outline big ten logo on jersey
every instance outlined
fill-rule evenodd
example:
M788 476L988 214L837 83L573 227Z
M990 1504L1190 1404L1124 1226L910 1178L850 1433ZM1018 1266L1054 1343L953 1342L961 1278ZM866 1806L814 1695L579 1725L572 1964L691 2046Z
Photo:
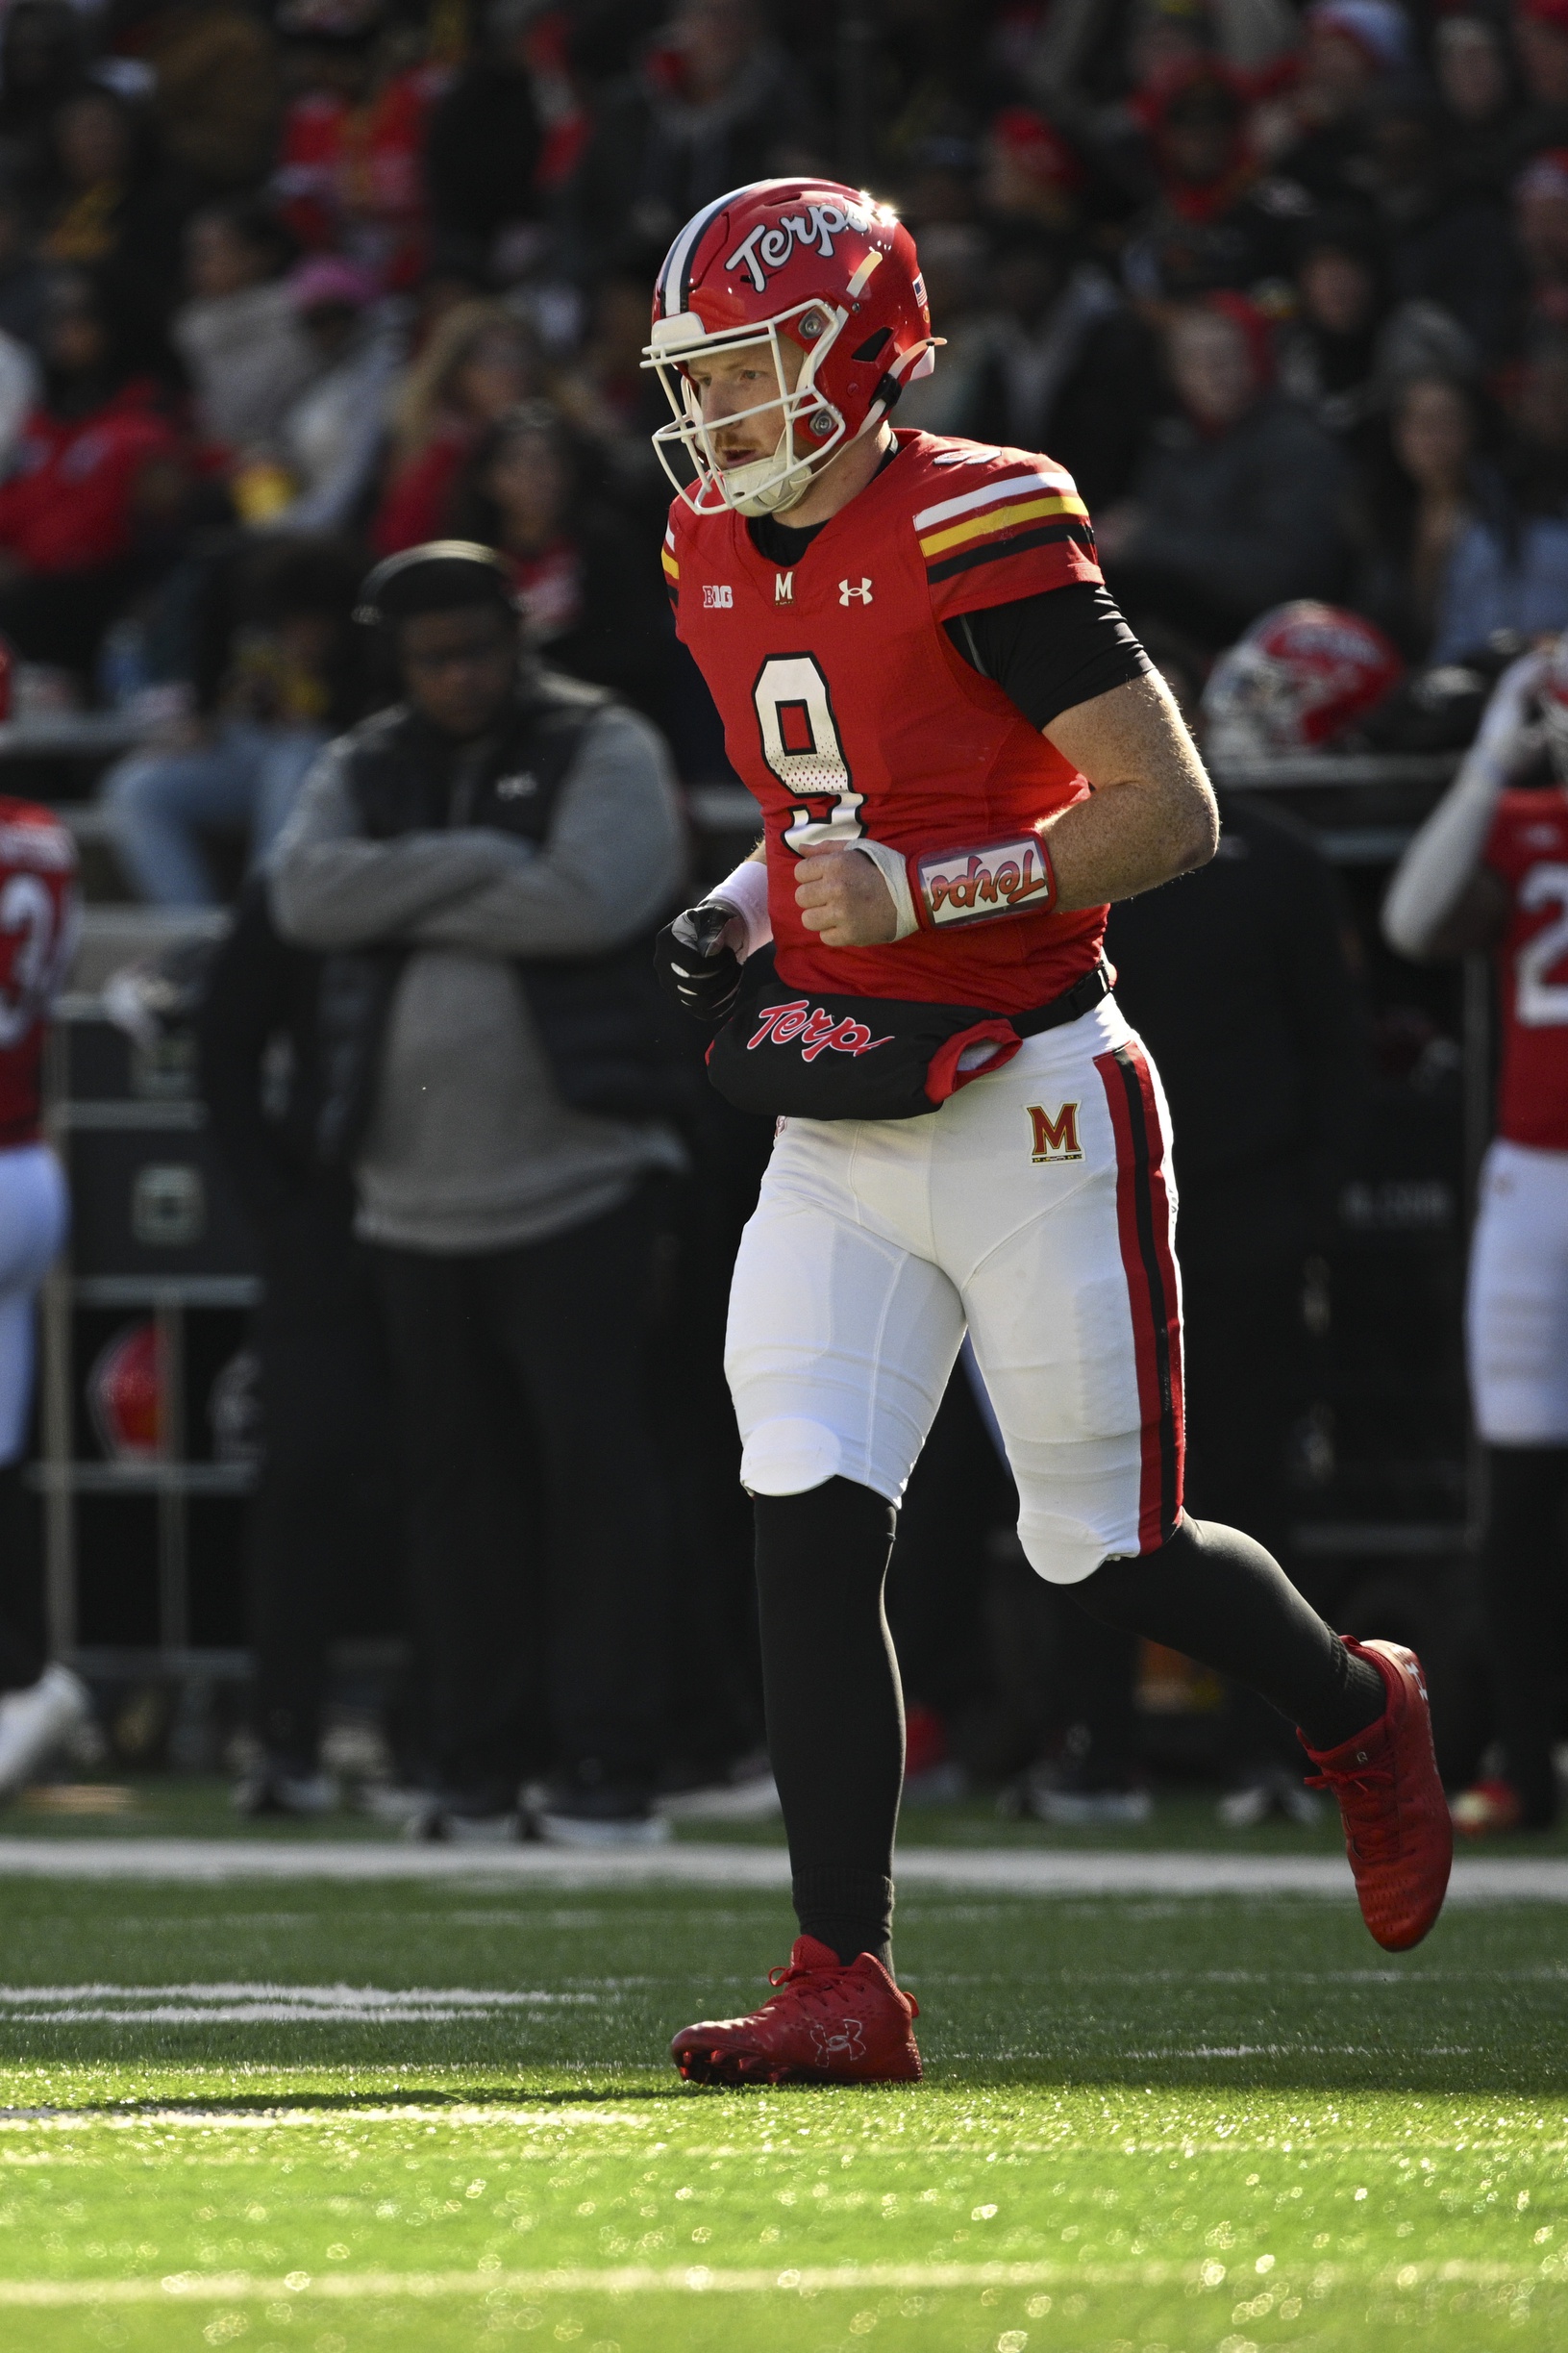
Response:
M704 608L710 610L734 610L734 589L730 584L704 584L702 594Z
M1053 1114L1038 1104L1026 1107L1032 1129L1032 1161L1036 1163L1080 1161L1083 1156L1078 1134L1079 1103L1065 1102Z

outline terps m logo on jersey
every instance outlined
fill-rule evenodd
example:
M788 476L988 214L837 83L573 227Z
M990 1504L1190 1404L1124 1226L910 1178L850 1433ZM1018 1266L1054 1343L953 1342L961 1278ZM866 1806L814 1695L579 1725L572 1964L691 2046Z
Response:
M1033 1139L1032 1160L1035 1163L1077 1161L1083 1157L1078 1135L1079 1103L1065 1102L1053 1116L1040 1105L1026 1106L1032 1125Z
M775 581L775 605L789 605L793 603L793 571L777 573Z
M808 203L800 213L783 214L775 226L759 223L726 260L723 266L730 271L745 270L755 290L763 291L768 277L785 266L797 243L805 247L814 247L828 260L834 253L834 238L852 226L864 235L871 227L871 214L859 209L827 201Z
M931 926L943 928L1016 910L1040 893L1045 895L1045 904L1050 905L1051 877L1036 839L1027 835L1014 841L991 845L983 852L959 852L920 857L917 867L918 885Z
M734 610L734 588L728 584L705 584L703 588L703 604L706 609Z
M823 1009L809 1009L809 1000L804 997L767 1008L754 1036L748 1041L748 1051L755 1051L764 1043L784 1044L799 1041L804 1062L812 1063L826 1050L857 1057L891 1041L890 1037L875 1038L867 1025L849 1017L836 1020Z
M848 607L853 600L858 600L868 606L873 600L873 585L870 577L862 576L858 586L845 579L838 584L841 607Z

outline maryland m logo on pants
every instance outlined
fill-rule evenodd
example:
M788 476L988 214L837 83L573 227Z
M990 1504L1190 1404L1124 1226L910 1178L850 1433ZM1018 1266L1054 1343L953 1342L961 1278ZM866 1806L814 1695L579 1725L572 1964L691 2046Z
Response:
M1032 1123L1033 1137L1032 1160L1036 1163L1051 1161L1075 1161L1083 1158L1078 1133L1079 1103L1066 1102L1053 1114L1042 1106L1031 1105L1026 1107Z

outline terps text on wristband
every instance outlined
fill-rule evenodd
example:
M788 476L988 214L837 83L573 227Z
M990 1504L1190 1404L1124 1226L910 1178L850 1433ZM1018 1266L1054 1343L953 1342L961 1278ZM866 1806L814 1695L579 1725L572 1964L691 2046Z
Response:
M912 859L917 907L926 927L941 928L1052 907L1056 881L1040 837L1033 833L978 848Z

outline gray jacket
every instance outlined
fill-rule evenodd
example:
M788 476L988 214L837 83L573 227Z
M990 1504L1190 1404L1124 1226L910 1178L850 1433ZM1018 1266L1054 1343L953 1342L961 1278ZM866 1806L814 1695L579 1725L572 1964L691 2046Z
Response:
M386 945L411 950L390 1007L370 1123L356 1165L361 1236L386 1245L439 1253L487 1252L541 1240L615 1208L650 1166L680 1164L680 1145L666 1127L575 1110L561 1101L513 959L600 955L644 933L671 903L684 875L684 836L667 753L658 731L635 713L615 706L598 713L583 736L541 846L489 828L459 827L370 840L345 779L347 739L329 745L308 778L298 807L269 861L273 916L285 937L320 951Z

